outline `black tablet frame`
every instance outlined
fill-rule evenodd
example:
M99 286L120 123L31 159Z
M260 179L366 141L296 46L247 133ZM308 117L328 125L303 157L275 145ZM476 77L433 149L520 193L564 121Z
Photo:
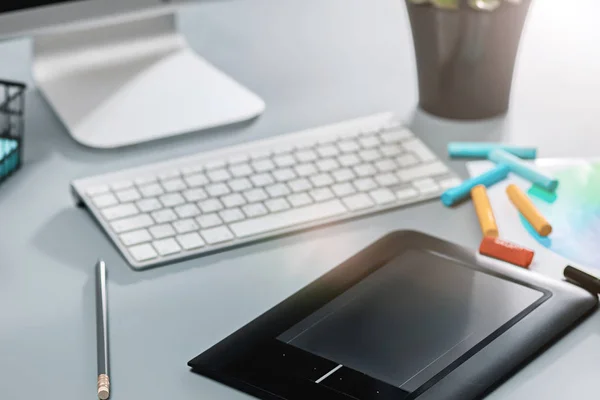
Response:
M265 400L276 399L299 400L318 398L337 400L361 399L359 400L467 399L479 396L520 365L542 347L597 306L597 298L581 289L563 282L555 281L516 267L479 259L475 252L442 240L415 231L397 231L387 235L343 263L188 363L193 371L224 383ZM452 363L416 390L410 393L346 367L336 373L336 379L326 380L317 385L314 380L331 370L338 364L275 339L281 334L408 249L424 250L455 261L469 268L540 291L543 295L535 302Z

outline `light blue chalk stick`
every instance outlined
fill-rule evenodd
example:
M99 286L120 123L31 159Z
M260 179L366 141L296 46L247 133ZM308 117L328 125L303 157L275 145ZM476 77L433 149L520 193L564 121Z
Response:
M476 177L467 180L458 186L447 190L442 194L441 199L442 203L447 206L453 205L469 196L472 188L478 185L483 185L488 187L506 178L510 170L508 166L504 165L498 165L490 170Z
M450 157L457 158L487 158L492 150L501 149L518 157L524 159L535 159L537 155L537 149L530 147L522 147L497 143L481 142L452 142L448 144L448 152Z
M503 150L498 149L492 151L489 155L488 159L499 164L504 164L508 166L512 172L551 192L555 191L558 185L558 180L555 178L539 170L533 166L523 161L517 157Z

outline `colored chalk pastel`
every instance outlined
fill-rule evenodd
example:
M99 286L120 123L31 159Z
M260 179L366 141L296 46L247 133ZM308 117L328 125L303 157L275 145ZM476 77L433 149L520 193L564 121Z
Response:
M488 187L506 178L510 170L508 166L504 165L498 165L490 170L476 177L467 180L455 187L447 190L442 194L441 199L442 203L447 206L453 205L469 196L472 189L479 184Z
M481 185L476 185L471 191L471 196L481 228L483 236L498 237L498 228L485 186Z
M450 157L455 158L487 158L492 150L501 149L522 159L535 159L537 155L537 149L530 147L522 147L497 143L481 142L452 142L448 144L448 152Z
M549 235L552 231L552 227L550 224L538 210L525 193L517 186L513 184L511 184L507 187L506 192L510 200L524 217L527 220L540 236L545 237Z
M483 255L501 260L527 269L531 264L535 253L531 250L523 247L497 238L489 237L484 237L480 245L479 252Z
M489 153L489 159L494 162L507 165L512 172L549 191L555 191L558 185L558 180L555 178L539 170L533 166L526 163L517 157L501 149L496 149Z

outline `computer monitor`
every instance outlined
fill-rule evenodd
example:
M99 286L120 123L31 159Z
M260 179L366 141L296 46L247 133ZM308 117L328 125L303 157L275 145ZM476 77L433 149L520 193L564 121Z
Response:
M38 87L76 140L85 145L98 148L113 148L198 130L244 121L260 115L266 106L259 97L214 67L195 53L177 29L175 11L185 4L194 3L194 0L1 0L0 5L0 39L29 36L33 38L33 75Z

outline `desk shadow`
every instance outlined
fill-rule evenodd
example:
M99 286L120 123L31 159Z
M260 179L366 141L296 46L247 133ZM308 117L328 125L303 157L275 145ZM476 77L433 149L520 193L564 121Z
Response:
M453 161L449 159L446 145L450 141L484 141L495 142L502 141L505 135L506 125L506 120L504 116L484 120L474 121L452 120L437 117L424 111L419 108L415 108L411 114L406 120L409 128L421 139L443 160L447 162L454 169L466 176L466 170L464 166L464 160L458 161Z
M180 273L195 268L209 267L219 264L219 268L223 268L227 265L236 265L243 262L244 258L260 252L266 252L291 245L301 240L306 240L307 236L301 234L297 235L293 234L282 236L272 240L266 240L190 259L139 271L131 268L111 241L104 233L102 229L84 209L74 207L61 210L48 221L44 223L35 235L33 241L34 246L61 265L77 270L88 275L99 257L103 258L109 267L111 275L110 280L120 285L127 285L160 278L164 276ZM321 240L336 233L317 228L309 231L311 240Z

